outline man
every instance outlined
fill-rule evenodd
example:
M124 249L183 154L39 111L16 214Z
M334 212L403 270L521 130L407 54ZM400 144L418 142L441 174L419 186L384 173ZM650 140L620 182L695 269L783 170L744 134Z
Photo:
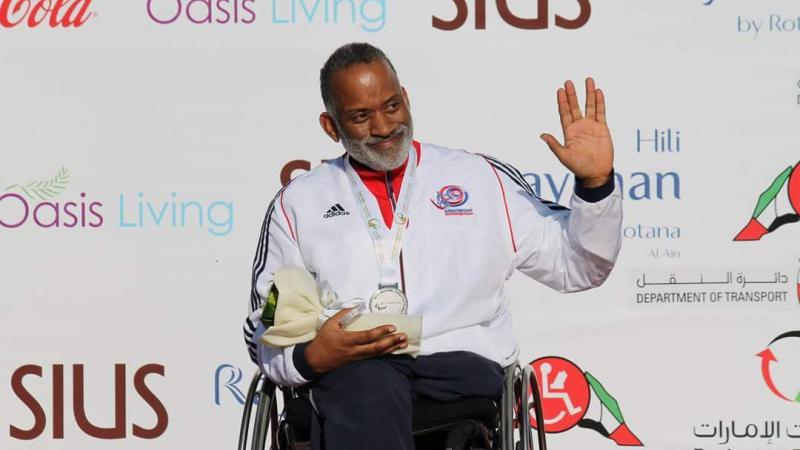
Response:
M610 273L620 248L621 198L613 183L613 145L606 122L604 94L587 78L585 117L579 108L575 87L569 82L556 94L565 140L563 146L549 133L541 136L559 160L577 177L571 210L538 198L516 169L492 158L414 142L409 98L387 56L368 44L348 44L334 51L322 69L320 83L326 111L319 116L323 132L346 148L346 154L299 177L279 192L267 211L254 263L251 312L244 329L250 353L270 379L281 385L298 385L311 382L311 397L317 412L312 441L316 449L411 449L411 399L418 394L449 401L465 396L499 396L502 390L502 368L516 360L518 353L503 285L515 269L561 292L584 290L601 284ZM264 329L257 321L258 310L269 290L274 272L283 265L302 266L344 299L365 298L376 309L400 303L405 313L423 315L422 343L419 357L389 355L407 345L407 337L387 325L362 332L346 332L341 323L347 309L326 322L311 342L276 350L256 344Z

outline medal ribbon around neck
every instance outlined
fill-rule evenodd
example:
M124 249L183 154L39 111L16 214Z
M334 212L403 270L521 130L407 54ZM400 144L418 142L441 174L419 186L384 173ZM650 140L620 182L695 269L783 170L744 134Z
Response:
M345 170L349 177L353 193L360 207L359 209L373 243L380 274L379 289L390 288L397 288L399 284L399 260L403 236L409 220L408 213L411 195L413 190L417 157L415 148L410 147L405 172L400 190L400 197L397 202L397 208L394 212L391 231L385 225L376 200L367 189L351 164L349 154L345 161ZM392 247L389 251L386 247L387 243Z

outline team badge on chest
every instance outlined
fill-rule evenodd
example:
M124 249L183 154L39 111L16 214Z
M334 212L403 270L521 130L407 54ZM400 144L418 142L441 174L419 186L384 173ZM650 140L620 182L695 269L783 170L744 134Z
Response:
M462 187L455 185L447 185L440 189L436 194L435 199L431 199L432 204L437 208L443 211L446 216L466 216L473 215L473 209L464 207L467 203L469 199L469 195Z

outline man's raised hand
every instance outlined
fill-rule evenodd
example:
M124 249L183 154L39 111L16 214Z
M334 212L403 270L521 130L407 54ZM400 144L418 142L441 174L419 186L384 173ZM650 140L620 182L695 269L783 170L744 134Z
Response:
M557 90L557 103L565 142L563 146L552 134L540 135L562 164L576 176L583 186L589 188L599 186L607 182L613 167L613 145L609 129L606 122L606 112L605 97L602 91L596 88L593 78L586 78L586 94L585 117L581 112L574 83L566 81L563 88Z

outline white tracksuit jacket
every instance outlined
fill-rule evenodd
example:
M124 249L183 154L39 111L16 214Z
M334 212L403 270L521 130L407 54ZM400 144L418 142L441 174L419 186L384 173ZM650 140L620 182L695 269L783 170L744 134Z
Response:
M577 191L570 200L571 209L538 198L516 169L490 157L415 142L419 157L415 184L410 201L408 227L402 244L404 287L408 300L408 313L423 315L421 355L460 350L474 352L505 366L516 360L518 353L504 285L515 269L561 292L579 291L600 285L610 273L620 249L622 212L620 191L610 183L603 188ZM250 312L243 328L250 356L275 383L290 386L307 382L293 362L294 346L276 350L259 344L258 338L265 330L258 320L258 311L271 285L273 273L286 263L307 268L319 282L327 281L340 298L369 298L378 286L379 274L374 248L344 169L344 156L324 163L297 178L279 192L267 210L253 266ZM468 195L466 203L455 207L437 205L437 193L445 187L455 185Z

